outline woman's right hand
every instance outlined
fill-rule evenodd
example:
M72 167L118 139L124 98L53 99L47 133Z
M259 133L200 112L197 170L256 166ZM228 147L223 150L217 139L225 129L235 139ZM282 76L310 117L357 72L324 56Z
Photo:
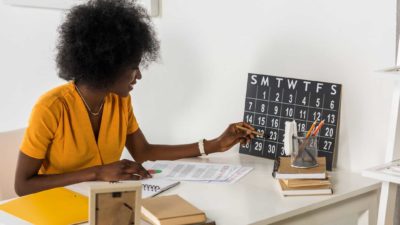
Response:
M146 178L150 178L151 176L147 170L140 164L130 160L125 159L112 163L104 165L98 167L96 171L96 180L105 181L109 181L130 180L138 180Z

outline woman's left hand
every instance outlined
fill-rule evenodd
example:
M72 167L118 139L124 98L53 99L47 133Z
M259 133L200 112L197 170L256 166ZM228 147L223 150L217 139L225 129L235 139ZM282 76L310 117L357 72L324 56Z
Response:
M254 138L254 134L251 133L251 131L255 131L255 128L254 128L250 125L244 122L240 122L238 123L234 123L229 125L227 129L217 138L213 140L209 141L210 151L207 151L207 143L205 143L205 149L207 153L216 152L221 152L225 151L229 149L235 145L240 142L242 144L248 143L250 140ZM237 128L237 126L241 126L250 130L247 131Z

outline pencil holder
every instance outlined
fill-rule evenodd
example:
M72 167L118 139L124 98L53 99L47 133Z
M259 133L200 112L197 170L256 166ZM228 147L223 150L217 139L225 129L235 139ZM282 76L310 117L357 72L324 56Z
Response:
M317 141L317 137L315 136L310 136L306 139L306 133L299 133L298 136L294 136L292 137L293 149L291 156L291 165L292 167L301 168L309 168L318 166L317 158L318 154Z

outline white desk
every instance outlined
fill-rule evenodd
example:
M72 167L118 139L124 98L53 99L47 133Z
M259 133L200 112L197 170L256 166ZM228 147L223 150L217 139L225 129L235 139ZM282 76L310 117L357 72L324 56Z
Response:
M238 164L254 167L255 169L235 184L214 184L183 182L179 185L163 193L162 195L179 194L199 208L205 211L208 217L216 221L217 225L272 224L291 224L301 225L334 223L339 218L358 216L369 210L370 225L375 224L376 221L380 183L374 180L363 177L357 174L340 171L332 172L332 179L334 194L326 196L298 196L284 197L280 194L278 182L271 177L273 161L257 157L240 154L234 151L220 154L215 154L202 158L185 159L185 161L218 163Z

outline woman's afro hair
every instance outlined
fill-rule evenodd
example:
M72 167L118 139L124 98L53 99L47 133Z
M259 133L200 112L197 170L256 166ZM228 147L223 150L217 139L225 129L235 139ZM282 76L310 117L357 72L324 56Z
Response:
M66 20L59 28L59 38L57 46L57 51L56 62L59 72L59 77L68 81L72 80L78 82L82 81L95 88L103 89L108 87L116 81L120 72L124 69L136 67L139 63L143 66L147 66L151 62L157 60L159 53L159 42L156 37L152 24L148 15L144 9L131 0L92 0L85 4L73 7L66 16Z

